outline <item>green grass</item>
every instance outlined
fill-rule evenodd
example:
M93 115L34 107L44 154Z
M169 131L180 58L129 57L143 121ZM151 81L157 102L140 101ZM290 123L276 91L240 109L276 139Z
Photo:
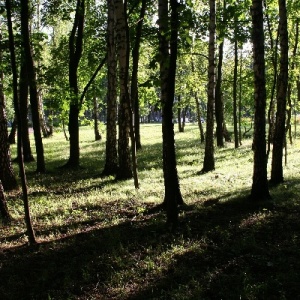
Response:
M235 150L230 142L224 149L216 149L216 171L199 175L203 162L204 147L199 142L199 132L195 125L187 124L185 133L175 133L181 191L186 205L180 212L180 225L178 231L170 233L165 225L165 212L148 212L163 201L164 191L161 145L161 127L157 124L142 125L142 149L138 154L140 189L135 191L133 180L117 182L111 177L100 177L105 161L105 140L95 142L92 129L82 128L80 133L81 163L82 168L74 172L58 168L66 162L69 152L68 143L60 131L48 139L44 139L47 174L35 174L35 163L26 164L31 214L39 245L32 247L27 246L21 192L17 191L6 194L13 221L10 226L0 225L0 299L231 299L300 299L300 229L299 174L300 160L298 140L288 147L288 164L284 169L285 184L270 188L272 200L265 203L253 203L248 200L252 182L253 156L251 149L251 140L245 140L240 148Z

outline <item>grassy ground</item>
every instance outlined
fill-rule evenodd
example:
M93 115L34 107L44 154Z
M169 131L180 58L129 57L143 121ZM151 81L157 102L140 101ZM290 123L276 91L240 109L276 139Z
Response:
M34 174L35 162L26 166L27 170L30 202L33 222L39 244L34 247L27 247L23 211L20 191L7 194L9 209L14 219L11 226L0 225L0 299L231 299L300 299L300 213L299 188L300 146L297 140L288 150L288 164L285 170L285 184L270 188L272 200L266 203L253 203L248 200L252 181L253 155L250 141L244 141L243 145L236 151L231 143L222 149L216 149L216 170L199 176L203 160L203 146L199 144L199 134L196 126L189 124L185 133L176 133L176 146L178 157L178 169L183 197L187 205L180 212L180 227L176 233L170 233L165 226L165 216L163 212L151 212L151 208L162 202L164 194L162 171L161 136L161 125L150 124L142 126L142 139L143 149L138 154L140 189L135 191L132 180L116 182L111 177L100 178L104 162L104 141L94 143L92 129L81 129L81 169L75 172L58 169L68 159L68 144L61 133L55 133L54 137L44 140L48 172L44 174Z

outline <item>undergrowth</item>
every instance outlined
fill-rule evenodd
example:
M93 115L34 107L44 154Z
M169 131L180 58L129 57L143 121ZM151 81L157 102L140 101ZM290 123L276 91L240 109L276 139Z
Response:
M288 147L287 165L284 170L285 183L269 189L273 199L267 202L251 202L248 198L252 184L253 156L250 140L245 140L238 150L230 142L222 149L215 149L216 170L199 176L203 161L204 148L200 143L198 128L193 124L186 125L185 133L176 133L176 151L181 190L186 205L180 208L180 226L176 232L169 232L165 224L165 213L154 208L163 201L164 189L162 166L161 127L157 124L142 125L142 150L138 152L138 172L141 189L135 190L132 180L118 182L112 177L100 177L105 161L105 140L95 142L92 129L82 128L80 134L81 168L75 171L59 169L68 159L68 143L61 132L56 132L53 137L44 140L47 173L35 174L35 162L26 165L30 205L34 229L39 243L33 247L27 247L21 191L6 193L9 209L14 221L8 226L1 225L0 238L0 299L300 299L300 259L299 144L298 140Z

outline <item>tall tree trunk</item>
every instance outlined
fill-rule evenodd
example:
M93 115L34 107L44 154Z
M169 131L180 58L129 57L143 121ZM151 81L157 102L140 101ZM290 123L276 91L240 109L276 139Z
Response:
M129 77L129 55L128 48L129 42L127 34L128 28L127 30L126 13L125 8L122 0L116 0L115 3L116 28L117 48L118 57L119 63L119 71L120 93L120 105L118 122L119 124L118 156L119 162L119 167L116 178L120 180L128 179L133 177L132 168L129 145L131 112L128 87Z
M28 112L28 86L29 86L27 73L28 74L25 62L25 58L24 57L21 61L20 71L19 88L19 93L20 111L22 126L21 132L24 162L30 162L34 161L34 158L31 149L30 139L29 135Z
M207 172L211 171L215 169L214 148L214 116L215 94L215 85L216 81L215 66L215 53L216 31L216 4L215 0L209 0L210 10L209 33L209 59L208 82L208 91L207 109L206 128L205 151L203 167L202 172Z
M242 145L242 92L243 88L242 77L242 54L243 52L241 48L240 60L239 77L239 99L238 104L239 110L238 119L238 123L239 141L239 145Z
M215 92L215 106L216 126L216 130L217 146L220 147L224 147L223 130L224 116L223 101L221 88L222 84L222 74L223 54L224 42L222 41L219 45L219 56L218 60L217 77Z
M163 117L162 120L163 147L163 166L165 190L164 206L166 207L167 217L167 223L176 228L178 221L178 215L177 204L183 204L183 201L180 189L177 168L175 148L174 128L173 121L173 106L175 94L175 79L176 75L177 49L178 30L179 26L178 13L178 7L179 5L176 0L170 0L171 14L170 25L171 25L170 48L170 54L168 51L168 47L169 43L166 37L166 33L169 27L168 24L168 5L167 1L159 0L159 9L158 7L159 15L159 49L160 55L163 59L160 63L161 96Z
M266 18L267 22L268 30L270 40L270 44L271 48L273 54L271 58L274 73L273 74L273 80L272 84L270 102L268 112L268 122L269 126L268 135L267 158L267 161L271 150L271 144L273 141L274 132L275 124L275 105L274 101L276 88L277 81L278 57L278 42L279 34L277 29L277 34L276 39L274 45L274 38L273 40L272 29L273 31L271 24L268 13L267 15L266 13ZM267 8L267 4L265 0L264 0L264 4L265 8Z
M75 168L79 167L80 161L79 136L79 119L80 105L79 101L78 80L78 68L80 60L82 55L83 39L84 22L85 14L85 0L77 0L75 16L72 30L69 39L69 77L70 97L69 120L68 128L70 139L69 137L70 145L70 152L69 159L65 166L66 167Z
M107 62L107 76L108 80L107 99L107 115L106 138L106 155L105 166L102 175L114 175L117 173L118 165L117 142L117 129L116 125L117 117L117 67L116 52L115 37L114 4L114 0L107 0L108 11L107 40L107 51L108 55Z
M257 201L266 199L270 197L268 186L267 173L266 138L265 136L266 132L266 123L265 119L266 115L266 90L265 67L265 61L264 38L263 15L262 1L258 0L252 0L252 19L253 27L252 32L254 67L254 94L255 106L254 129L254 139L253 143L254 157L254 165L252 186L251 193L251 198Z
M8 27L9 37L9 47L11 58L11 65L13 77L13 99L16 117L18 121L18 141L17 150L18 152L19 172L22 184L23 200L25 215L25 220L27 231L28 240L30 245L32 245L36 243L35 235L32 226L30 213L28 199L27 183L24 165L23 154L22 142L21 135L22 126L19 107L18 94L17 70L16 63L15 47L11 15L11 7L10 0L6 0L7 23Z
M292 144L293 139L292 136L292 128L291 124L292 116L292 101L291 97L292 93L292 82L294 81L293 74L295 67L295 60L297 56L298 45L299 37L299 19L296 20L295 29L296 27L295 34L295 43L293 48L292 61L290 69L290 72L292 75L288 83L287 99L288 103L287 116L287 121L286 132L288 132L289 136L290 143ZM296 110L295 104L294 106L294 110Z
M237 106L237 87L238 67L238 49L237 36L234 43L234 70L233 89L233 116L234 128L234 132L235 148L237 149L239 146L238 127L238 123Z
M41 133L40 128L39 111L38 106L38 98L36 78L36 72L32 52L29 31L29 21L30 17L29 8L29 0L25 0L21 2L21 28L23 48L25 56L26 62L26 67L29 85L30 93L30 100L31 106L33 127L34 131L35 145L36 149L37 165L36 171L41 173L45 172L45 167L44 150L43 146Z
M131 99L132 106L134 110L134 126L135 132L136 146L137 150L141 149L140 124L140 111L139 107L138 86L138 72L139 52L141 39L143 22L146 10L147 0L142 0L142 4L140 12L139 19L135 32L135 37L134 46L132 52L132 65L131 88Z
M283 182L283 167L282 163L283 155L283 149L285 141L285 130L286 108L286 102L288 82L288 36L287 21L286 0L278 0L279 6L279 25L280 47L280 68L278 81L277 86L277 102L276 123L274 135L272 159L271 180L272 183L277 184Z
M8 133L6 111L5 97L3 89L4 75L1 67L0 72L0 186L2 189L2 185L5 190L12 190L18 187L16 178L13 169L11 161L11 155L10 148L8 140ZM2 50L0 47L0 66L3 62L2 57ZM3 195L0 194L1 201L5 202L3 191L2 193ZM0 27L0 43L2 40L2 33Z

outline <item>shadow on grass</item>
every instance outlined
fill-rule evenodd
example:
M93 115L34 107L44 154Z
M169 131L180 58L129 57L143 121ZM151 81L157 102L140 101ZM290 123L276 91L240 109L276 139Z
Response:
M246 194L240 191L238 196L225 201L221 198L214 202L206 203L199 202L182 210L180 216L180 228L174 235L166 229L162 212L143 216L131 207L141 205L133 201L127 207L114 203L106 207L93 207L106 213L106 219L114 213L125 220L121 224L92 227L103 219L91 219L90 223L70 224L63 230L67 233L72 226L82 229L80 233L66 234L64 238L43 243L31 248L24 246L0 252L0 298L4 300L9 299L299 299L300 279L300 239L299 206L289 207L281 202L254 203L249 201Z

